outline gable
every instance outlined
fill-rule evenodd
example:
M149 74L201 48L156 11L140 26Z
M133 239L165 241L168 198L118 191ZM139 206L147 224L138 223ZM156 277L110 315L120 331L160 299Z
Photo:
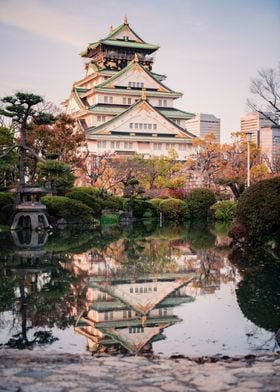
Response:
M110 35L110 39L114 39L118 40L118 39L134 41L141 43L145 42L139 38L130 28L128 25L124 25L121 29L114 34Z
M123 87L127 88L150 89L155 90L161 92L169 92L167 93L174 92L163 85L160 81L155 78L148 72L142 66L138 61L139 61L137 56L135 56L135 59L125 68L102 83L96 87L109 88L118 88Z
M81 110L81 104L78 104L78 100L76 96L73 93L69 100L67 106L66 113L70 115L75 113Z
M107 122L95 128L88 130L88 135L95 134L132 134L134 133L142 136L165 135L169 137L176 137L191 138L185 131L162 115L147 102L142 100L124 112Z
M142 283L126 284L114 285L108 288L107 289L110 295L119 298L123 302L129 305L133 309L137 312L143 315L147 314L153 309L161 302L173 292L177 289L187 284L191 281L191 277L177 279L173 281L161 282L146 282Z
M105 39L115 40L119 40L134 41L140 43L145 43L132 29L129 25L127 19L125 16L123 24L120 25L114 29L113 30L111 25L111 30L109 34L107 35Z
M164 92L168 92L168 89L166 88L156 80L152 77L137 63L135 63L132 68L123 73L119 76L115 78L112 82L107 85L107 87L124 87L122 86L133 88L138 88L153 89Z

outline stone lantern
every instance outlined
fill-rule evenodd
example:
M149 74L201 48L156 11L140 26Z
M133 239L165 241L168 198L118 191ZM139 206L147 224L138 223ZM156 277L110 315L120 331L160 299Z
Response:
M17 193L17 200L16 211L11 228L11 230L16 230L18 226L22 227L24 229L38 230L47 229L51 228L51 227L46 216L46 206L41 203L41 197L49 192L49 190L45 188L33 185L24 185L13 191Z

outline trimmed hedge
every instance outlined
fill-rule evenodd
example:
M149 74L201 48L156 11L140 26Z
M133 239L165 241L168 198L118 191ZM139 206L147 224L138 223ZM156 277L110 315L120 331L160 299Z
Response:
M124 209L124 198L116 196L107 196L106 198L102 199L100 199L100 202L102 206L102 209L106 209L109 210L113 212L117 212Z
M236 211L236 204L234 201L228 200L222 200L224 201L219 201L214 204L209 208L214 211L214 216L216 220L220 221L227 222L233 219L235 215Z
M258 183L251 186L242 194L238 202L236 214L237 222L242 228L241 232L246 238L255 242L267 239L275 239L279 244L280 240L280 176L274 178L258 182Z
M95 196L99 196L103 193L102 192L99 188L91 186L81 186L79 187L75 187L71 189L71 192L78 191L89 194L90 195Z
M144 200L138 199L124 199L124 209L127 211L132 210L134 218L140 219L150 217L156 217L158 214L158 212L155 206L154 206L149 202Z
M100 214L102 209L101 201L92 195L81 190L76 190L66 194L66 197L75 200L82 202L82 203L91 208L93 214Z
M152 205L158 209L159 212L160 208L159 210L160 203L165 199L158 198L154 198L150 200L149 199L149 203L153 204Z
M202 220L207 219L208 214L210 206L214 204L216 200L214 193L210 190L206 188L197 188L192 190L191 190L187 196L187 197L186 201L189 207L191 217L194 219Z
M179 199L172 198L168 198L170 199L162 200L159 205L159 209L163 214L164 218L169 220L180 220L187 219L190 217L188 205L183 201Z
M64 218L67 222L72 223L82 223L91 222L92 218L92 209L80 201L71 199L67 197L63 196L46 196L42 198L42 203L46 205L48 210L48 213L52 216L57 219Z

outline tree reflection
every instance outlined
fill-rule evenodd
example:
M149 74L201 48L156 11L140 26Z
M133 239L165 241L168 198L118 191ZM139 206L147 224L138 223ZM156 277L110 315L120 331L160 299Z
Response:
M244 244L244 247L235 249L231 252L230 258L233 263L239 267L242 275L242 279L238 285L236 292L237 297L240 308L245 316L256 325L274 333L273 337L279 346L278 336L280 329L280 287L279 283L280 271L280 258L273 251L263 248L259 248L251 249Z
M224 248L215 246L215 235L205 225L199 224L180 226L165 226L160 228L153 223L142 223L131 228L122 228L115 226L100 227L93 231L64 230L54 233L46 240L41 233L23 233L14 239L13 249L7 245L0 266L0 277L2 292L0 288L0 312L13 316L2 323L2 328L9 323L14 334L8 343L11 347L21 348L32 347L36 344L51 344L56 340L51 331L54 327L65 329L73 325L79 333L87 338L88 347L92 352L137 353L152 353L153 342L164 339L164 330L180 321L175 312L177 306L194 300L197 295L216 292L222 282L235 280L234 270L226 261L227 252Z
M269 331L277 332L280 327L280 287L279 283L280 271L280 259L263 248L256 248L248 253L248 249L244 249L232 252L231 259L239 267L242 272L242 278L236 291L237 296L240 307L246 317L257 325Z
M0 274L1 285L0 302L0 312L11 311L11 316L6 321L2 313L2 325L6 326L10 323L12 330L18 331L8 340L7 345L11 347L20 349L33 346L36 344L51 344L57 339L52 336L52 331L40 330L33 331L34 328L49 328L55 325L61 328L65 328L73 323L74 318L69 316L73 300L73 296L71 292L71 283L76 279L59 265L59 255L51 254L45 251L43 247L47 240L47 233L31 231L27 232L13 232L13 237L14 249L1 265ZM5 293L7 287L9 296Z

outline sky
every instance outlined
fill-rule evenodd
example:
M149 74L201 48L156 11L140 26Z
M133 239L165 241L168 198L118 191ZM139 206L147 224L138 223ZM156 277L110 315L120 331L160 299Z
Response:
M58 104L69 96L72 83L84 77L84 60L78 55L90 42L94 42L106 36L112 23L114 28L122 23L126 14L131 27L144 41L161 45L155 56L153 71L167 75L166 85L176 91L180 91L185 95L174 103L176 107L190 112L214 114L221 119L221 137L223 142L229 141L231 132L238 131L240 124L240 118L248 111L246 100L249 96L250 82L261 68L276 68L280 62L280 0L84 0L0 0L0 47L1 51L0 72L1 77L0 97L13 94L18 91L30 92L42 95L47 100Z

